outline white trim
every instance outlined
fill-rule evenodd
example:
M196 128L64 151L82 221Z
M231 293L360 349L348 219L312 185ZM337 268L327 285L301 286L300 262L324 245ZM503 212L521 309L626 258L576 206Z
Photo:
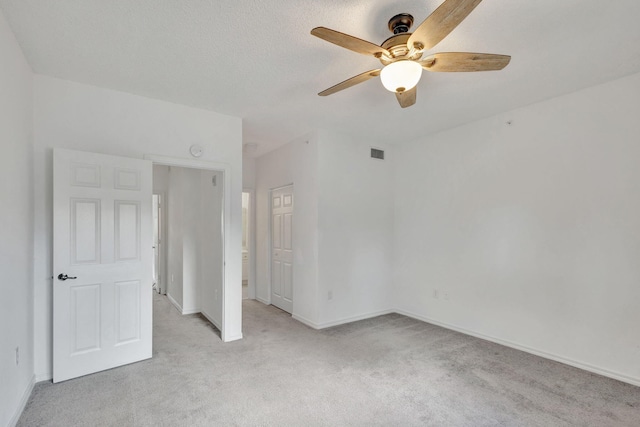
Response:
M183 314L183 310L181 305L168 293L167 292L166 296L176 309L182 314Z
M35 380L36 378L34 373L31 378L25 390L18 406L15 412L8 425L12 427L16 426L26 406L31 395L36 381Z
M255 262L256 244L256 191L252 188L243 188L243 193L249 193L249 201L248 234L248 268L248 299L257 299L256 272Z
M201 312L202 315L210 322L220 331L221 331L219 322L214 319L205 313ZM227 337L227 340L224 342L229 342L239 340L243 338L242 334L238 335L240 336L235 336Z
M187 309L183 308L181 313L183 314L181 315L189 315L199 313L201 313L201 310L196 308Z
M152 191L152 195L160 195L160 205L159 209L161 213L161 218L160 231L161 235L159 257L160 292L157 293L161 295L166 295L166 291L168 286L167 274L168 270L167 261L167 247L168 243L167 239L168 231L167 217L168 207L167 191L162 190L160 191Z
M304 317L297 314L292 314L292 316L291 316L293 319L310 327L317 330L321 329L318 324Z
M47 373L36 374L35 377L35 382L37 383L45 381L51 381L53 378L53 376L51 372L47 372Z
M146 154L142 157L146 160L149 160L153 163L162 165L201 169L223 171L230 168L230 164L223 162L208 161L189 159L160 155Z
M390 314L396 312L393 310L382 310L374 312L366 313L358 315L327 322L319 323L314 322L299 315L295 314L292 315L292 318L299 321L304 324L318 330L354 322L368 319L376 317L383 315Z
M241 332L240 334L232 336L227 337L225 341L226 342L230 342L239 340L243 339L243 335Z
M222 323L220 329L222 342L232 341L234 339L227 339L226 334L227 325L225 320L226 314L227 294L226 289L236 285L229 271L226 267L227 258L231 251L231 243L228 236L231 236L231 200L232 196L231 175L231 165L224 162L207 161L179 158L161 155L145 154L144 159L152 161L153 164L159 164L166 165L218 171L223 172L224 176L223 211L223 219L224 223L223 232L223 283L221 295L221 315Z
M375 317L386 314L395 313L409 317L420 321L438 326L498 344L571 366L606 377L634 385L640 387L640 379L604 368L599 367L555 354L535 349L527 346L474 331L461 327L443 322L424 316L404 310L398 309L393 310L385 310L341 319L334 321L321 323L317 323L296 314L293 314L292 318L314 329L318 330Z
M487 335L464 328L435 320L431 318L413 313L405 310L396 309L395 312L399 314L438 326L482 339L532 354L544 358L555 361L587 371L637 386L640 386L640 378L633 377L613 371L595 366L558 355L539 350L510 341Z
M217 321L208 315L204 312L201 312L202 315L210 322L219 330L220 330L220 322Z
M266 305L271 305L270 301L257 296L256 295L256 300Z

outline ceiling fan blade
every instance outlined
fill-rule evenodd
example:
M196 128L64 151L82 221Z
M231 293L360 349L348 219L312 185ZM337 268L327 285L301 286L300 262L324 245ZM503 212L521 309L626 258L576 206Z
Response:
M469 14L482 0L445 0L440 6L417 27L410 37L407 44L410 48L415 46L415 42L421 44L425 50L431 49L443 39L465 19Z
M509 64L511 56L505 55L476 53L454 52L449 53L436 53L418 62L428 71L441 72L465 72L488 71L501 70Z
M361 54L368 55L372 55L378 57L384 54L390 56L389 52L385 49L379 46L367 41L333 30L323 27L317 27L312 30L311 34L329 42Z
M416 103L417 90L417 86L407 91L401 92L396 92L396 97L401 107L404 108L410 107Z
M371 70L350 78L323 91L317 94L320 96L327 96L348 88L368 80L372 78L380 75L380 68L375 70Z

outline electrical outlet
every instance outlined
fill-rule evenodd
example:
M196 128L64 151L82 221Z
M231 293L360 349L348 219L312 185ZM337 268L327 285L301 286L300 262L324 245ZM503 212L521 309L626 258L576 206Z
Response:
M172 272L171 277L171 282L173 285L174 281L174 275Z
M328 300L332 300L333 298L333 293L332 291L328 291Z
M439 290L435 289L433 292L433 298L438 299L439 299Z
M15 361L17 367L19 364L19 346L15 348Z
M217 302L218 298L218 289L215 289L214 294L214 298Z
M447 300L448 302L449 298L449 294L448 292L444 292L443 297L444 295L444 300Z

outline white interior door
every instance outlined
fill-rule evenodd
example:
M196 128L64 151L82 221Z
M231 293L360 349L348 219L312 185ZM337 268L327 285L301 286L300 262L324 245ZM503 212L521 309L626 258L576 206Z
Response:
M152 166L150 161L59 149L54 149L54 182L53 219L54 223L53 340L53 381L57 382L149 358L152 354Z
M292 312L293 298L292 292L293 284L293 260L292 237L293 211L293 186L288 186L272 191L272 208L271 217L272 221L271 234L271 242L272 246L271 255L272 260L271 265L271 287L272 291L271 300L272 304L290 313Z

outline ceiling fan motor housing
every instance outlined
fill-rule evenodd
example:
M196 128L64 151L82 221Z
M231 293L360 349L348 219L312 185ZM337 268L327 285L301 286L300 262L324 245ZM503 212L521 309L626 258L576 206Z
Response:
M422 55L422 50L413 50L408 47L407 43L412 33L409 32L414 20L413 15L402 13L391 18L388 23L388 29L395 34L383 42L381 46L388 51L391 56L383 55L377 57L383 65L387 65L398 60L404 59L409 60L419 60Z
M388 25L390 31L395 35L402 33L407 33L413 24L414 20L413 16L409 14L403 13L394 16L389 20Z
M401 59L418 60L422 57L423 51L411 51L407 45L407 43L412 33L399 33L389 38L383 42L381 46L391 54L391 58L383 55L378 58L384 66Z

